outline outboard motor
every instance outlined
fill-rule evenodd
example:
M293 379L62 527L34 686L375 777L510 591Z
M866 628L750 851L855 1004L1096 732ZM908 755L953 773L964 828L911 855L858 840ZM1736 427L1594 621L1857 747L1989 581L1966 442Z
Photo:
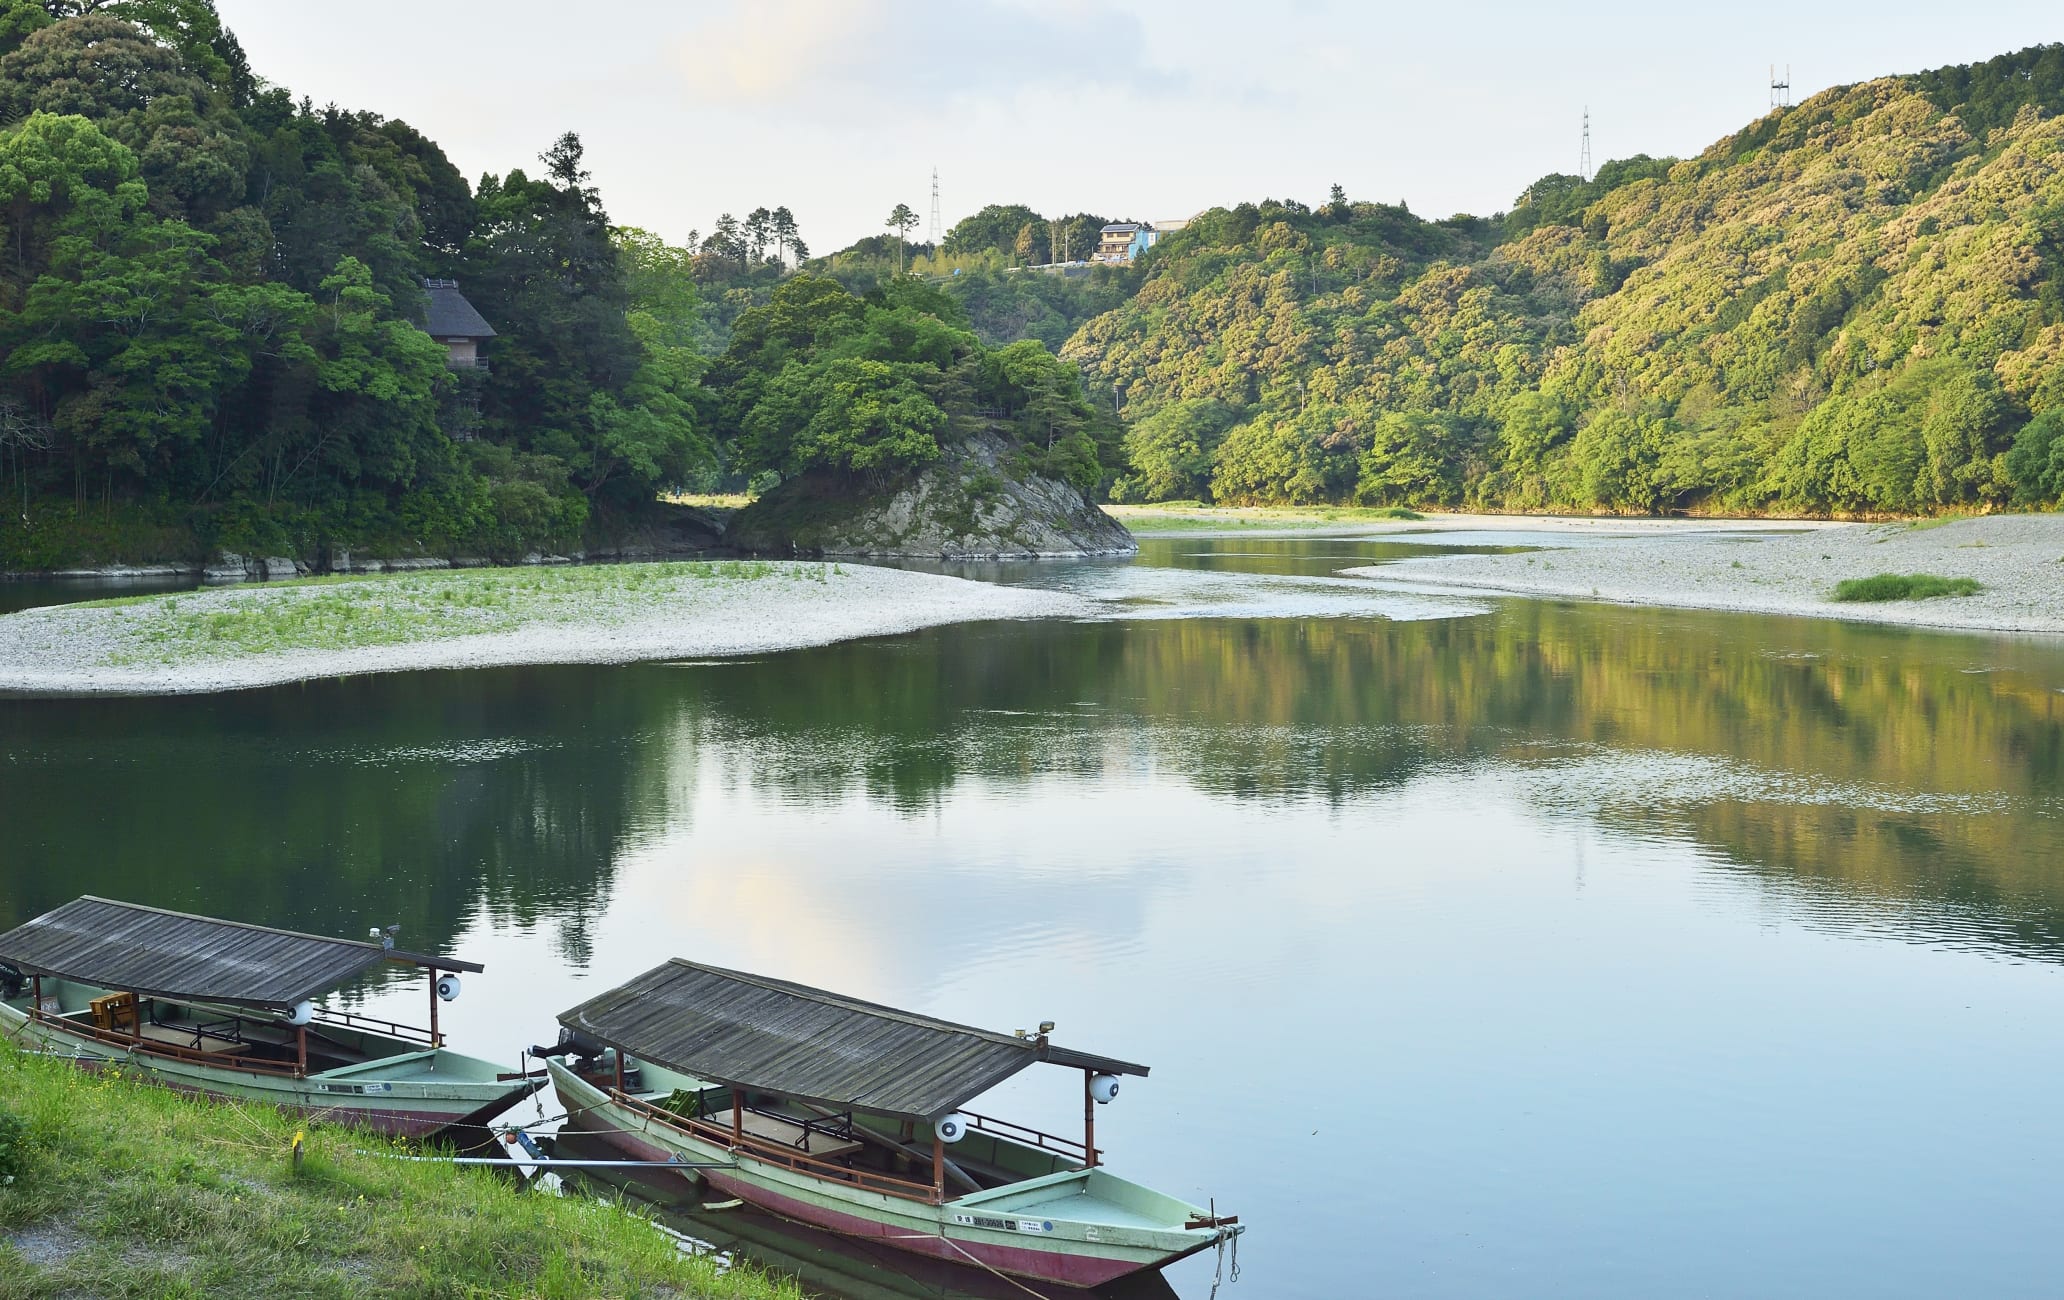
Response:
M27 980L21 971L10 965L0 963L0 1000L11 1001L20 997L27 985Z
M528 1054L541 1059L574 1055L591 1061L600 1057L606 1049L603 1044L586 1034L567 1026L562 1026L559 1031L557 1043L550 1047L532 1045Z

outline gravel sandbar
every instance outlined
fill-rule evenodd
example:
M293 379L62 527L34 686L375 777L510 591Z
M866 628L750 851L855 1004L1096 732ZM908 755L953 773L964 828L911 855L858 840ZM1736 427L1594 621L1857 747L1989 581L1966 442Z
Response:
M1083 615L1093 607L1079 597L866 565L755 563L749 566L603 566L571 570L488 570L268 586L239 586L102 604L41 607L0 616L0 693L41 695L205 693L365 673L568 663L607 663L748 655L977 620ZM277 625L279 649L266 634Z
M2064 514L2016 514L1919 523L1794 525L1796 532L1766 521L1738 529L1703 521L1683 527L1628 527L1627 521L1588 521L1580 528L1558 520L1531 531L1560 531L1571 543L1527 554L1439 556L1345 570L1351 576L1448 588L1644 605L1732 610L1959 629L2064 633ZM1833 602L1837 582L1889 572L1975 578L1983 587L1975 596L1868 603Z

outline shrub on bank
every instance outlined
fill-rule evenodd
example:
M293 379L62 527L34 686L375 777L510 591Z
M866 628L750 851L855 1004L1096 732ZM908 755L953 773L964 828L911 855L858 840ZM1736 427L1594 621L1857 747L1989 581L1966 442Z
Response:
M1848 602L1877 602L1973 595L1982 588L1978 581L1969 577L1948 578L1927 574L1897 574L1885 573L1866 578L1843 580L1837 584L1833 600Z

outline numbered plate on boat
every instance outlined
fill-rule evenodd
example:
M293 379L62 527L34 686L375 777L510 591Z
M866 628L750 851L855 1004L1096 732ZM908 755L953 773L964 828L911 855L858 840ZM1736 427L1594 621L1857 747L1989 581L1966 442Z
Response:
M1003 1218L996 1218L963 1214L954 1214L954 1222L958 1225L1038 1234L1052 1232L1054 1228L1053 1222Z

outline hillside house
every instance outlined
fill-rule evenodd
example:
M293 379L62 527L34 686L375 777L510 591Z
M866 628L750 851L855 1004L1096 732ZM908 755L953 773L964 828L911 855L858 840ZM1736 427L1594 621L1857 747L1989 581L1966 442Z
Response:
M422 284L429 299L424 328L431 337L447 347L447 363L452 369L486 371L489 363L479 355L480 345L495 336L496 332L460 291L457 281L445 279L425 279Z
M1092 257L1092 261L1104 264L1128 264L1153 243L1154 228L1147 223L1118 222L1106 225L1101 229L1098 247Z

